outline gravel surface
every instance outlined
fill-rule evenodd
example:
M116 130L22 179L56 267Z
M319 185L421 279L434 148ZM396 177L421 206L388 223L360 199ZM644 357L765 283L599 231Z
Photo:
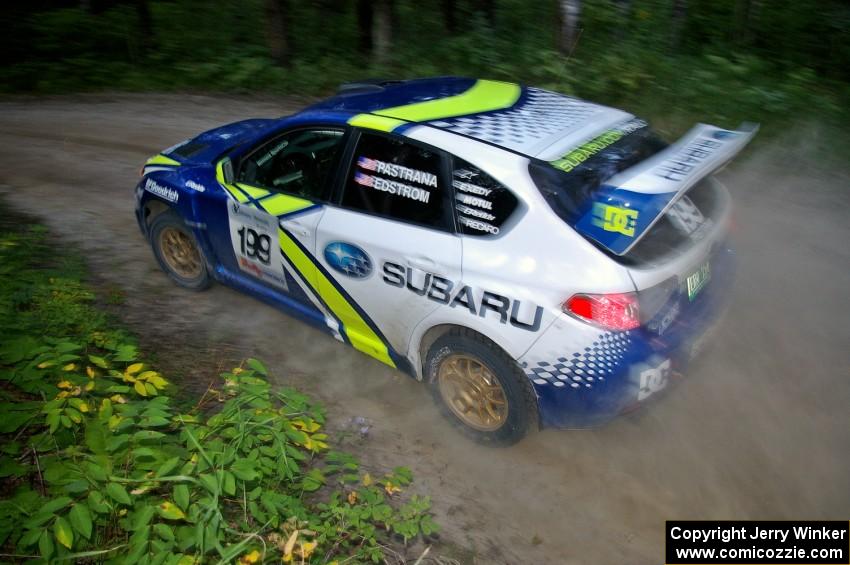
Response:
M0 100L0 193L13 207L41 218L59 237L83 250L98 285L126 297L117 314L140 338L144 348L180 374L188 391L203 390L216 369L249 355L262 358L281 384L295 385L326 402L342 441L372 467L408 465L415 473L417 488L432 494L443 539L474 563L660 563L663 557L665 519L847 519L850 509L850 330L848 320L850 175L847 170L825 170L811 149L818 140L816 127L803 128L748 154L722 175L736 199L739 276L731 310L711 347L681 383L648 408L591 431L543 431L508 449L489 449L469 443L444 422L422 386L268 306L221 285L197 294L178 289L160 272L133 219L133 189L141 163L151 154L205 129L236 119L282 115L299 107L292 99L248 99L195 96L122 94ZM368 434L349 431L351 422L369 422Z

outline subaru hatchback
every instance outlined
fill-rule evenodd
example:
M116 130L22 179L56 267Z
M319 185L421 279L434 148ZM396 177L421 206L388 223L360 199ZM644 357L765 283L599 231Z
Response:
M273 304L359 350L426 383L446 416L469 436L487 444L509 444L521 439L530 426L583 427L596 425L637 406L666 387L672 375L684 371L724 307L733 273L733 252L726 243L731 198L713 175L750 141L756 128L744 125L738 132L699 124L675 143L667 145L644 121L625 112L540 89L497 81L445 78L348 84L335 96L284 118L246 120L207 131L148 159L136 189L136 218L162 269L180 286L200 291L214 279Z

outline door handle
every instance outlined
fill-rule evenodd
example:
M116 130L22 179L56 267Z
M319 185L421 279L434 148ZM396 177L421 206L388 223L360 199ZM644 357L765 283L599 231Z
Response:
M305 237L309 236L310 230L304 225L296 221L290 221L285 224L281 222L282 226L289 231L295 234Z

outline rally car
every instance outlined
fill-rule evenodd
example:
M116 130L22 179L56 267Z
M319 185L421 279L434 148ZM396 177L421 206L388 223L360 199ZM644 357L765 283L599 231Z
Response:
M668 146L640 119L628 113L545 90L499 81L444 78L346 84L337 95L284 118L246 120L216 128L161 152L147 161L136 189L136 217L163 270L180 286L202 290L214 279L249 293L323 329L341 341L428 384L447 417L476 440L494 444L515 443L531 426L582 427L599 424L646 401L685 367L728 298L734 255L727 242L730 205L728 192L711 175L740 151L756 132L751 125L732 131L701 124Z

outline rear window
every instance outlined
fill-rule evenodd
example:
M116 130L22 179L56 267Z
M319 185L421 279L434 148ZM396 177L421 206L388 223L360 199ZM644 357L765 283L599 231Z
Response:
M458 231L463 234L477 236L498 234L503 224L516 208L517 199L509 190L487 174L473 165L455 157L453 161L452 183L454 188L455 206L458 223Z
M609 130L554 161L532 160L529 166L530 174L536 185L555 213L570 225L574 225L585 212L599 189L610 178L659 152L667 146L642 120L633 119Z

